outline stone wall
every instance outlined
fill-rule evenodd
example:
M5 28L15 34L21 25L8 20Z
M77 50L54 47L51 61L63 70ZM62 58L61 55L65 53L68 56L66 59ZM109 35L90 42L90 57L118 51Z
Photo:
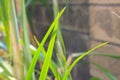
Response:
M65 12L61 19L62 31L62 32L66 47L68 53L78 52L82 52L86 51L92 47L93 47L99 43L106 41L108 41L110 42L107 46L103 47L101 49L95 50L103 53L110 54L120 55L120 37L119 33L120 29L119 23L120 25L120 16L119 18L120 12L120 0L99 0L101 1L95 0L70 0L69 7L67 11L69 11L70 12ZM100 64L105 66L108 70L116 76L117 80L119 80L120 78L119 68L120 66L120 61L113 59L100 56L90 56L85 58L80 62L82 63L79 62L72 72L73 76L73 80L89 80L90 75L98 77L102 78L100 79L103 80L109 80L101 71L94 66L93 65L85 64L88 60L94 62L96 62ZM42 39L49 26L53 20L52 4L51 6L51 3L49 7L45 7L45 6L40 4L36 4L35 13L33 16L33 20L36 27L37 25L36 34L40 41ZM65 5L65 0L59 0L60 9L64 7ZM52 0L49 0L49 2L50 4Z

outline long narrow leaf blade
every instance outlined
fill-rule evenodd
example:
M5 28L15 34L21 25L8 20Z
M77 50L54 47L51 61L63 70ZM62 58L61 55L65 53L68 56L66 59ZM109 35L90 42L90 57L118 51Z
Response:
M50 41L50 42L47 53L45 59L45 61L44 61L42 69L39 80L46 80L46 78L48 71L51 60L54 46L56 35L56 34L55 32Z
M27 73L26 80L31 80L31 76L33 72L38 59L40 54L39 54L42 48L42 46L40 44L39 47L35 53L34 57L33 58L30 66Z
M58 25L58 19L55 24L55 27L52 34L50 42L48 48L47 52L44 63L43 62L43 67L40 75L39 80L45 80L48 72L48 68L49 69L52 56L54 45L55 41L58 28L57 23ZM65 9L64 7L63 11ZM58 13L58 15L59 15L59 14Z
M47 39L54 27L56 23L62 15L66 8L67 7L64 7L57 17L55 19L51 25L49 29L44 37L44 38L41 43L41 45L45 45L43 44L45 43Z
M97 54L95 54L95 55L107 57L115 59L120 60L120 55L109 54L99 53Z
M42 41L37 50L35 53L34 57L33 58L30 66L26 77L26 80L31 80L31 76L33 71L34 71L35 66L39 57L39 55L42 50L42 48L47 39L54 27L56 23L63 13L65 9L66 8L63 8L59 15L58 15L51 25L45 36Z
M58 71L57 70L57 66L54 61L51 61L50 64L50 68L54 76L59 80L60 80L59 77L60 79L60 75ZM43 48L41 53L40 54L39 59L41 60L42 58L42 62L43 62L46 55L46 52L44 48ZM37 44L39 45L39 42L35 36L34 37L34 38ZM34 51L35 53L35 48Z
M60 77L60 75L58 71L57 70L57 66L54 61L51 61L50 64L50 68L53 74L56 78L59 77ZM39 59L39 60L43 62L45 58L45 56L43 56L47 53L46 52L43 48L40 54ZM33 53L35 53L37 49L31 45L30 46L31 52L32 52L34 56L35 54ZM37 39L36 38L36 40L37 40Z
M86 52L76 59L71 65L66 72L63 78L63 80L66 80L72 69L75 65L77 62L90 53L95 50L107 44L109 42L105 42L105 43L100 44Z

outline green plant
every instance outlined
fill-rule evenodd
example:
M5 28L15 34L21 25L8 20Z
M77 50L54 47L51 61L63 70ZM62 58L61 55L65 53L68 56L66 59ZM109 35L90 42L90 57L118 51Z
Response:
M77 62L90 53L94 50L107 44L108 42L103 43L93 48L79 56L78 58L74 60L72 64L68 65L66 56L66 52L64 44L60 30L60 26L59 19L62 15L65 10L65 8L61 9L63 10L59 12L58 7L58 3L54 0L53 0L54 6L54 18L55 18L45 35L40 44L36 37L35 40L38 45L38 48L36 48L30 44L29 31L27 18L26 11L26 7L32 0L26 0L28 1L26 5L24 0L20 0L20 5L21 11L20 15L17 14L14 0L0 0L0 29L4 34L4 36L3 41L5 42L5 46L7 46L7 53L5 58L7 58L7 60L4 60L4 59L0 57L0 78L2 78L4 80L35 80L37 79L35 75L35 67L38 61L42 62L43 64L41 71L36 71L40 73L39 80L45 80L49 77L48 73L49 69L51 70L56 80L72 80L72 78L70 72ZM58 60L56 64L55 61L52 60L53 50L55 44L56 44L56 48L57 58ZM50 40L47 51L45 51L44 46L46 41L49 36L50 36ZM47 3L42 0L39 1L42 1L43 3ZM20 23L20 26L17 24ZM18 17L19 15L19 19Z
M99 69L111 80L116 80L115 76L111 74L111 72L104 67L104 66L94 62L88 62L93 65ZM120 60L120 56L118 55L114 55L111 53L107 54L109 53L105 54L107 53L103 53L92 51L94 52L92 52L89 54L87 55L92 56L101 56L110 58L118 60ZM72 53L68 58L69 61L70 59L70 63L72 59L82 55L85 53L83 52L79 52L81 53ZM100 80L100 78L92 76L90 79L91 80ZM86 64L87 64L87 63L86 62Z
M16 12L15 4L14 0L1 0L0 3L0 8L1 12L0 14L1 22L3 23L5 30L6 31L2 31L6 34L4 37L6 45L8 48L8 52L7 56L8 54L9 63L14 65L11 66L15 69L12 69L14 76L15 77L19 80L24 80L25 77L24 72L27 72L27 70L29 66L31 61L32 55L30 51L29 45L30 45L29 37L28 32L27 20L26 15L25 9L24 0L20 0L21 2L20 1L21 7L20 5L21 9L21 20L22 26L19 26L18 24L18 20ZM21 33L19 31L19 27L23 27L21 28L20 28L22 32L22 39L20 36ZM24 56L25 58L22 57ZM22 44L21 42L22 40ZM23 47L25 48L22 48ZM34 76L33 77L34 79Z

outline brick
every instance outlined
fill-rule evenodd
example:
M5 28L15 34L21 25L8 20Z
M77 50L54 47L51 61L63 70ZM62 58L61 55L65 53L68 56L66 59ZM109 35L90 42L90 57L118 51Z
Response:
M69 13L65 12L64 13L62 17L61 18L60 17L61 21L62 26L66 26L66 28L74 29L76 30L80 30L80 31L88 33L89 31L89 8L86 6L70 6L68 10L65 11L69 11ZM38 23L42 25L50 25L52 23L53 19L53 13L52 6L49 6L49 8L47 7L42 6L44 5L37 4L36 6L37 8L35 10L35 14L33 16L33 20L34 24L37 24ZM60 6L60 11L63 7L64 6Z
M38 4L34 7L36 7L34 11L34 15L31 17L33 17L33 21L35 24L38 23L42 25L50 25L52 23L53 19L53 12L52 7L46 7L42 5Z
M101 7L90 7L90 27L91 25L90 29L91 37L102 40L114 42L120 44L120 36L119 34L120 30L118 29L120 24L120 22L119 24L120 19L117 17L112 13L113 11L117 13L119 16L120 12L118 12L120 8L118 7L113 7L115 8L111 7L103 7L105 8Z
M89 12L88 7L74 6L69 6L71 7L67 10L65 10L70 12L68 13L65 12L62 17L61 20L61 24L65 27L66 26L68 28L72 28L73 30L76 29L80 30L84 32L89 32Z
M120 68L119 70L120 65L120 61L116 59L109 58L109 57L98 56L92 55L94 56L90 56L89 59L91 62L94 62L105 67L107 69L116 77L116 80L119 80L120 78L119 74L120 76ZM120 53L120 49L119 46L116 46L108 44L108 45L102 47L94 51L95 52L97 52L107 54L112 54L117 56L118 55L119 57ZM105 74L93 65L91 63L90 67L90 71L91 75L95 76L100 77L101 80L109 80L107 76L105 76ZM97 44L101 44L100 43L95 41L91 41L91 45L92 43L91 47L95 47Z
M105 4L116 4L120 3L120 0L99 0L101 1L95 0L89 0L90 3L98 3L102 4L100 3Z

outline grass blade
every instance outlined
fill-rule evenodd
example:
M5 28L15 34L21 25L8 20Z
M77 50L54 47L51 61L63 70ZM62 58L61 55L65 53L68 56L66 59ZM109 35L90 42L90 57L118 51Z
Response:
M50 64L50 68L55 77L59 80L61 80L57 78L60 78L60 75L57 70L57 66L54 61L51 61ZM44 62L45 56L44 56L46 53L47 52L43 49L42 48L39 58L40 61ZM32 52L34 56L35 54L33 53L35 53L37 49L35 48L31 45L30 48L31 48L31 52Z
M10 0L9 5L9 11L8 9L9 15L9 26L10 30L8 31L10 31L10 35L8 35L12 38L10 38L12 47L13 51L12 49L13 53L12 52L13 56L13 62L14 66L13 64L14 72L14 74L17 79L19 80L20 78L20 80L24 79L24 74L23 67L22 62L23 64L22 59L22 57L21 52L19 47L20 45L19 39L20 41L19 33L18 24L16 11L15 6L14 0Z
M48 1L46 0L39 0L39 2L41 2L43 4L47 6L48 5Z
M9 14L8 16L9 12L8 14L9 8L9 4L8 6L9 2L10 1L4 0L0 0L0 19L4 26L5 30L5 37L4 35L5 39L4 39L6 44L8 48L8 52L10 52L7 54L11 55L12 52L11 51L10 38L10 33L9 29L10 31L9 26Z
M0 57L0 67L4 69L4 72L7 74L5 75L13 76L13 70L10 64L6 61L3 61Z
M25 5L26 7L30 5L32 1L33 0L26 0L26 4Z
M31 76L34 70L36 64L39 57L39 54L41 50L42 46L40 44L39 47L35 53L35 54L32 60L31 64L29 68L26 76L26 80L31 80Z
M57 58L58 63L57 63L59 66L59 68L65 68L66 66L66 51L64 43L62 36L61 31L60 21L58 21L56 25L57 27L58 25L57 36L55 44L56 48ZM58 13L59 9L58 1L57 0L53 0L53 7L54 17L56 17Z
M66 8L63 8L59 15L58 15L51 25L45 36L42 41L39 45L38 49L37 50L34 54L35 54L33 58L30 66L26 77L26 80L31 80L31 75L34 70L36 64L39 57L39 55L42 50L42 48L45 43L47 39L54 27L56 23L63 13L65 9Z
M95 77L92 76L90 79L91 80L101 80L99 78Z
M92 55L93 54L95 56L100 56L107 57L115 59L120 60L120 56L119 55L115 55L112 53L109 54L109 53L96 52L92 52L89 54L87 55ZM74 57L72 58L77 57L83 54L84 53L86 52L78 52L76 53L72 53L70 56Z
M56 36L56 32L57 28L55 26L55 28L52 35L48 48L46 56L45 55L45 60L43 64L42 70L40 75L39 80L46 80L46 78L48 71L51 60L54 46Z
M75 65L77 62L90 53L95 50L109 43L107 42L100 44L86 52L76 59L75 60L70 66L66 72L63 78L63 80L66 80L72 69Z
M42 70L40 76L39 80L45 80L47 75L47 74L50 64L53 51L53 49L54 45L57 32L58 28L57 23L58 25L58 21L56 21L55 27L53 31L51 39L49 45L47 53L45 59ZM63 10L64 10L64 9L63 8Z
M54 45L55 41L58 28L57 23L58 25L58 19L55 24L55 28L54 28L50 42L48 48L47 52L44 63L43 62L43 67L40 75L39 80L45 80L48 72L48 68L49 69L52 56ZM63 8L63 10L64 10L64 9Z
M107 57L115 59L120 60L120 56L119 55L109 54L100 53L96 53L95 55Z
M57 17L55 19L51 25L49 29L43 39L41 43L41 45L45 45L44 44L46 41L51 32L56 24L56 23L59 19L63 13L65 11L66 7L64 7Z
M29 38L29 28L28 28L27 15L26 14L25 0L20 0L20 4L21 6L20 7L21 7L21 23L22 23L22 28L21 28L22 30L21 31L22 31L22 40L23 40L23 56L24 56L24 64L25 64L25 68L24 69L25 69L25 72L27 72L29 68L29 67L31 65L31 61L32 61L32 55L30 51L30 47L29 47L30 46L30 38ZM32 80L35 80L35 74L33 72L31 76L32 76ZM24 73L27 74L27 73ZM25 75L25 76L27 76Z

